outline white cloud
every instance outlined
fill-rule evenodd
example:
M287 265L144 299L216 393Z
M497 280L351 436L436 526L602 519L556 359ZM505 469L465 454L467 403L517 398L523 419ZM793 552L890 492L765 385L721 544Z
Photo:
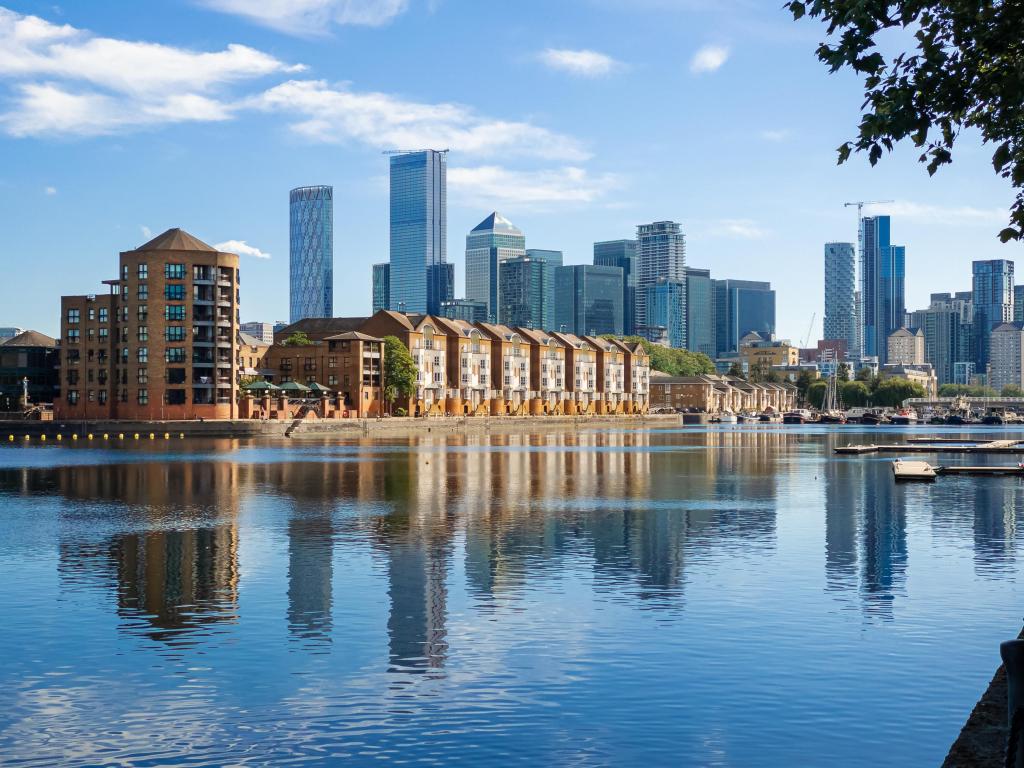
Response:
M327 34L332 25L347 25L380 26L388 23L405 11L408 5L407 0L199 0L200 3L213 10L241 16L255 23L292 34L303 35Z
M354 91L330 86L324 81L293 81L274 87L249 102L252 107L303 117L291 126L294 131L312 140L335 143L355 140L371 146L383 148L412 149L423 147L448 148L464 153L485 155L497 152L524 154L570 161L585 160L589 155L575 139L522 121L509 121L484 117L465 106L447 103L432 104L409 101L383 93Z
M469 168L450 168L448 172L448 182L453 195L469 203L483 207L490 205L526 208L555 204L591 204L610 191L620 186L620 180L612 174L592 176L584 169L570 166L548 170L519 171L497 166L482 166Z
M1008 212L1003 208L982 209L969 206L943 206L905 201L896 201L892 203L866 205L864 211L867 215L886 215L907 220L943 223L948 225L983 224L987 226L993 223L1006 222Z
M695 74L699 74L717 71L728 60L730 53L729 48L717 45L707 45L698 50L691 61L690 67L690 71Z
M782 142L788 139L791 133L788 129L777 129L775 130L761 130L760 137L765 141L776 143Z
M769 236L770 232L749 219L721 219L708 223L706 231L709 236L747 240L762 240Z
M220 93L231 84L276 73L295 72L303 67L288 65L267 54L242 45L230 45L218 52L199 52L158 44L91 36L68 25L56 25L38 17L24 16L0 7L0 79L14 82L11 98L14 108L0 116L0 123L8 133L17 136L60 134L94 135L114 132L119 128L172 122L225 120L232 115L232 105Z
M264 252L258 248L250 245L245 240L229 240L212 246L218 251L263 259L267 259L271 258L271 254Z
M623 65L613 58L605 54L590 50L549 49L538 54L539 59L548 67L575 75L586 77L598 77L607 75L619 68Z
M46 186L44 189L44 193L49 196L57 195L57 189L52 186Z
M152 240L153 236L151 229L147 226L143 225L140 225L140 229L142 234L146 241Z

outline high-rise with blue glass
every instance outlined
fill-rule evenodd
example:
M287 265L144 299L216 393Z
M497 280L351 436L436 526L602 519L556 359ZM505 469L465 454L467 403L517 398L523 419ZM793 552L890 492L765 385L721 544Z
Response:
M856 277L856 260L854 244L845 242L831 242L824 245L824 319L823 324L824 340L845 340L847 357L852 358L858 356L857 344Z
M619 267L623 269L624 281L623 311L624 315L624 335L631 335L635 333L636 325L635 320L638 241L624 239L620 240L595 242L593 246L593 265Z
M713 281L708 269L686 268L686 348L691 351L702 353L713 359L716 354L715 322Z
M390 159L390 245L389 302L391 310L409 313L439 313L448 273L441 267L446 261L446 151L424 150L393 154Z
M467 300L481 302L486 305L487 317L490 322L499 322L499 270L501 261L525 256L525 235L507 219L497 212L493 212L467 234L465 257L465 296Z
M372 311L375 313L382 309L388 309L390 304L390 263L379 263L372 265Z
M891 245L889 216L862 217L860 227L861 275L861 301L862 343L864 356L877 356L881 364L886 363L888 335L905 324L905 247Z
M556 268L556 289L555 330L581 335L622 334L623 322L623 274L621 268L589 265L571 265Z
M290 193L290 252L289 264L290 322L294 323L307 318L328 318L333 316L333 188L329 186L309 186L293 189Z
M990 338L993 327L1013 320L1014 310L1014 262L1007 260L986 260L972 262L973 279L972 284L974 347L976 370L979 374L986 372L990 356Z
M724 279L712 281L714 292L715 333L717 356L739 351L739 340L754 331L766 339L774 336L776 328L776 293L767 282Z
M647 318L648 338L650 338L653 330L657 329L657 335L662 338L667 338L669 347L681 349L687 346L686 310L686 282L667 278L657 278L655 282L647 285L644 290Z

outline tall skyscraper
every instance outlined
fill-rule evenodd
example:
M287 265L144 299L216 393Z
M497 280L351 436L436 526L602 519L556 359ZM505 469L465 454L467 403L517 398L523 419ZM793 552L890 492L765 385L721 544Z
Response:
M427 283L427 313L434 315L439 315L443 304L450 301L454 298L454 264L445 262L428 266L426 275Z
M293 189L290 193L290 322L294 323L307 318L329 318L333 316L333 188L329 186L309 186Z
M857 357L857 348L856 271L856 257L853 243L834 242L825 244L824 249L825 270L823 336L825 340L846 340L848 356Z
M911 325L922 329L925 336L925 361L933 366L939 384L958 383L956 375L957 366L974 366L972 322L973 308L971 292L960 292L955 294L943 293L931 294L929 308L910 313Z
M702 353L713 359L716 355L715 338L715 322L713 282L710 276L710 270L691 268L686 268L686 348L692 351Z
M649 224L639 225L637 229L637 239L638 243L636 268L635 321L638 333L641 327L648 325L645 289L659 278L664 278L685 282L685 238L678 223L670 221L661 221ZM681 309L685 317L685 306Z
M904 324L905 318L904 280L905 276L905 247L890 244L890 216L862 217L860 229L861 257L861 275L862 343L864 356L877 356L880 363L885 363L888 335Z
M974 340L976 370L977 374L985 374L989 361L990 337L992 329L997 325L1014 320L1014 262L1007 260L972 261L973 282L972 284Z
M389 308L390 302L390 263L379 263L372 265L372 308L374 313L380 310Z
M660 278L645 287L645 300L648 322L645 335L650 341L667 337L669 346L673 348L685 348L687 339L687 332L685 311L687 283L666 278Z
M581 335L622 334L623 320L622 308L623 276L621 268L586 265L571 265L556 268L556 291L555 330Z
M555 303L556 299L555 284L556 269L563 266L563 255L562 251L546 249L526 249L526 255L532 259L542 261L544 265L543 269L544 283L539 328L545 330L554 330L555 322Z
M466 266L465 287L466 299L485 303L489 321L498 323L499 301L498 274L501 261L525 255L525 235L507 219L494 211L472 230L466 237Z
M637 240L615 240L594 243L593 250L593 265L619 267L623 269L624 277L624 294L623 301L624 323L624 333L629 336L636 333L635 313L636 309L636 291L638 248Z
M390 159L390 309L408 313L428 313L431 282L428 278L428 268L446 263L446 151L425 150L393 154ZM442 280L443 271L431 273L436 280Z
M545 295L545 261L522 256L500 262L499 281L499 308L498 315L500 322L506 325L537 329L543 329L543 310Z
M774 336L776 325L776 296L769 283L764 282L725 279L713 281L714 295L716 351L717 356L739 351L739 339L751 332L757 332L764 340Z
M1014 295L1014 322L1024 322L1024 285L1015 285L1013 293ZM2 329L0 329L0 335L2 335Z

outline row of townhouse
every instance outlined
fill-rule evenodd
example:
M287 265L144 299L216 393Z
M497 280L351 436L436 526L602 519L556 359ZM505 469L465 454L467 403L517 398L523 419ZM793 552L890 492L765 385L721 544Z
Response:
M261 374L276 385L292 380L307 384L315 381L337 392L347 415L362 417L380 415L384 410L379 351L385 336L395 336L408 348L417 370L416 389L412 397L394 403L411 415L532 415L635 414L649 412L650 372L649 358L640 344L575 335L381 310L370 318L344 318L303 320L280 331L264 358ZM346 333L361 350L374 349L375 355L354 351L349 361L330 352ZM303 347L286 346L282 342L296 332L304 333L314 344Z
M737 377L706 375L680 377L656 374L651 380L651 407L656 409L693 410L709 413L735 412L772 412L781 413L796 408L797 388L790 383L753 383Z

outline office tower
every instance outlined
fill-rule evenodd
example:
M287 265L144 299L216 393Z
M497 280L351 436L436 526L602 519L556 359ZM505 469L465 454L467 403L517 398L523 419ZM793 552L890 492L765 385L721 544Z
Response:
M466 266L465 287L466 299L483 302L486 306L488 321L498 322L498 274L501 261L525 255L525 237L521 231L497 212L493 212L472 230L466 237Z
M526 249L526 255L532 259L542 261L544 265L543 270L544 286L539 329L552 330L555 325L555 279L556 269L563 266L563 255L562 251L546 249Z
M264 322L248 322L242 323L239 327L240 332L253 337L266 344L273 344L274 327L272 323Z
M1007 260L972 261L973 281L972 285L975 364L977 373L985 374L989 360L989 336L994 326L1013 320L1014 310L1014 262Z
M499 305L498 316L501 323L510 326L519 326L532 329L542 329L546 288L545 272L546 262L526 256L500 261L499 276Z
M635 323L638 328L649 324L646 311L646 287L661 277L685 282L685 238L678 223L670 221L662 221L638 226L637 231L638 246L636 267L637 271L635 300Z
M135 250L120 253L120 278L106 281L112 292L105 295L64 296L61 300L62 330L61 398L54 404L58 419L228 419L237 417L238 315L239 298L238 255L218 251L180 229L170 229Z
M666 278L659 278L653 283L649 284L644 288L646 309L648 324L643 327L645 337L653 341L666 338L671 348L685 348L687 339L686 322L686 295L687 287L685 282Z
M293 189L290 193L290 323L308 318L328 318L333 316L333 188L329 186L310 186Z
M910 313L911 326L921 328L925 337L925 361L933 366L939 384L956 383L956 366L970 364L972 371L974 366L972 329L973 307L971 292L960 292L955 294L939 293L931 294L929 308Z
M440 313L442 304L454 299L454 264L445 262L431 265L427 268L426 278L427 282L427 313L435 315Z
M1008 386L1020 388L1024 383L1024 337L1021 323L1004 322L996 325L989 334L989 386L999 392Z
M635 316L638 245L637 240L615 240L594 243L593 250L593 265L619 267L623 269L624 277L624 296L623 301L624 323L624 334L633 336L636 332Z
M775 335L776 297L769 282L724 279L713 280L715 321L716 356L739 351L739 340L750 332L756 332L765 340Z
M372 265L372 310L374 314L381 309L388 309L390 305L390 263L379 263Z
M1024 285L1015 285L1013 293L1014 295L1014 307L1013 318L1014 322L1024 322ZM0 329L0 335L2 335L2 329Z
M390 159L390 234L389 309L407 313L427 313L430 288L427 273L428 267L446 263L446 151L426 150L393 154ZM442 273L433 273L435 279L444 279Z
M555 323L558 331L568 332L578 335L622 334L623 323L622 288L624 278L621 268L586 265L571 265L556 268L556 279Z
M905 323L904 277L905 273L905 247L892 245L890 239L890 217L886 216L862 217L860 226L861 260L862 343L864 356L877 356L883 365L886 361L888 335Z
M893 365L914 366L926 364L926 350L925 335L923 329L916 327L902 327L891 333L887 340L887 356L888 364Z
M470 323L487 322L487 308L485 303L466 299L453 299L442 303L441 316L445 318L464 321Z
M854 243L833 242L824 245L824 306L823 339L828 340L845 339L849 357L855 358L857 349L856 266Z
M710 270L702 269L686 268L686 348L692 351L702 353L713 359L716 355L715 340L715 322L713 282L710 276Z

